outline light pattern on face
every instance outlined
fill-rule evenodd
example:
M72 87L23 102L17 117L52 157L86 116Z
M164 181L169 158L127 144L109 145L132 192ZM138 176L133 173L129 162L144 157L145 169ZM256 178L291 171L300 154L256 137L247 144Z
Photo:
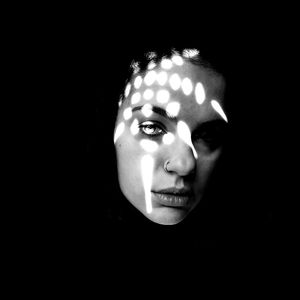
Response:
M162 140L164 144L168 145L172 144L175 139L175 138L174 134L173 134L169 132L163 136L163 140Z
M182 57L176 54L170 59L163 58L160 63L161 71L157 64L152 61L147 66L148 71L143 75L138 75L132 79L133 85L127 84L124 95L126 99L133 93L131 97L131 105L135 105L143 99L152 103L156 100L157 103L163 105L167 114L171 117L175 118L179 116L181 108L181 103L176 101L169 102L174 92L179 93L181 88L182 95L190 100L192 96L198 105L203 105L207 97L203 83L198 81L194 83L191 78L187 77L181 79L179 74L175 72L171 72L172 68L184 66L185 62L183 58L193 58L199 54L199 50L190 49L183 52ZM145 194L146 210L149 215L152 211L151 192L154 166L155 161L153 156L159 148L159 143L147 137L139 141L139 145L145 153L141 159L141 175ZM176 140L176 135L185 143L189 146L192 151L194 159L198 160L198 154L193 144L191 131L187 123L182 120L177 119L176 134L170 132L166 132L162 135L161 142L165 145L170 145ZM221 106L217 100L211 100L210 103L212 108L227 122L227 118ZM135 117L130 126L130 133L135 137L141 130L138 119ZM142 105L141 112L148 119L153 113L153 106L149 103ZM116 128L114 136L114 144L124 132L125 128L125 124L123 120ZM132 117L132 107L126 107L123 112L123 119L128 122ZM144 132L151 137L153 129L151 122L144 122ZM162 89L152 88L147 88L155 84L163 87ZM139 91L144 86L146 89ZM157 71L152 69L157 68Z
M151 153L156 151L158 148L158 144L155 142L150 140L144 139L140 141L140 144L143 149L147 152Z
M225 113L224 112L222 108L218 102L219 101L213 100L211 100L211 104L213 108L214 108L216 112L220 114L223 119L227 122L228 122L228 120Z
M123 122L121 122L117 127L115 131L114 138L114 143L116 143L116 142L123 132L124 132L125 128L125 123Z
M181 87L183 92L186 96L190 95L192 93L193 87L191 80L188 78L184 78L182 81Z
M141 76L140 75L136 77L134 83L134 85L135 89L139 89L141 87L142 81L143 81Z
M183 121L179 121L177 125L177 128L178 134L183 141L189 146L190 146L193 152L194 157L197 159L198 157L198 155L195 149L191 139L191 133L189 128L187 124Z
M173 117L177 117L178 114L180 109L180 103L178 102L171 102L169 103L168 103L166 107L166 111L169 115Z
M123 116L125 120L129 120L132 116L132 111L131 107L129 107L125 109L123 113Z
M196 85L195 90L195 96L196 100L199 105L203 104L203 101L204 103L206 97L204 88L202 83L200 82L199 81Z
M141 99L141 94L138 92L137 92L133 94L131 98L131 104L135 104L139 102Z
M169 83L171 87L174 91L177 91L181 86L181 80L178 74L176 73L172 75L171 74L169 81Z
M143 98L147 100L149 100L153 98L154 94L154 92L150 89L146 89L143 95Z
M129 95L131 89L131 85L132 84L128 83L125 89L125 92L124 95L126 99Z
M131 133L134 137L137 133L138 135L139 130L138 123L138 119L134 119L134 120L131 125L130 128Z
M141 172L144 189L146 206L146 211L149 215L152 211L151 190L152 180L153 174L154 160L150 155L146 155L142 157L141 162Z
M165 89L161 90L160 90L157 92L156 99L158 103L167 103L169 101L170 95L169 91Z
M151 116L153 112L152 109L152 105L147 103L147 104L144 105L141 110L145 117L147 117L147 118Z
M172 68L173 64L171 60L169 59L162 59L161 63L161 67L166 70L168 70Z

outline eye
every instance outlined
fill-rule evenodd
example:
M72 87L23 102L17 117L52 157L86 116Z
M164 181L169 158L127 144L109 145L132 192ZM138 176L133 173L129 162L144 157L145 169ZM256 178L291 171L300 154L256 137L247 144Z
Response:
M139 127L142 133L148 136L153 137L159 136L167 132L162 128L162 126L161 125L151 121L147 121L140 124Z

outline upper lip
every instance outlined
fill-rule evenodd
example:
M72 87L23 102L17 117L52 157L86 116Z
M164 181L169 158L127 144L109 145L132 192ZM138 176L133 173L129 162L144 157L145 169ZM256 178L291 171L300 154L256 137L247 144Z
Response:
M155 193L168 194L172 194L180 196L188 196L192 195L192 190L187 188L184 188L180 189L172 187L173 188L168 188L155 191L154 191Z

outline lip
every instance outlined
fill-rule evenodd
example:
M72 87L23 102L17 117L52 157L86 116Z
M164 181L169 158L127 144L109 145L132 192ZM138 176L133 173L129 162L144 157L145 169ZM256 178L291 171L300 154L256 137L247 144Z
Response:
M163 205L163 206L183 208L188 206L192 198L192 194L191 190L185 189L167 188L169 189L165 189L157 191L152 191L152 194L154 194L155 198L159 204Z

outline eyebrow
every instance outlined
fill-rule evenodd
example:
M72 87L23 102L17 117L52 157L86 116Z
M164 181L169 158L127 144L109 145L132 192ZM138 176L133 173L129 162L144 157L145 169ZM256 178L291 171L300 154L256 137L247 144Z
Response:
M172 121L177 121L177 117L172 116L169 114L168 114L166 110L160 107L156 106L152 106L151 110L155 113L161 115L163 117L168 119ZM144 107L142 106L137 106L132 109L132 112L139 111Z
M228 126L228 125L223 119L218 117L218 118L213 119L204 121L199 123L195 126L197 130L198 129L203 128L203 127L208 126L220 125L225 127L226 129ZM152 106L151 110L155 113L156 113L172 121L178 121L178 118L170 115L171 114L168 114L166 110L158 106ZM143 107L143 104L142 106L133 107L132 112L141 111Z

